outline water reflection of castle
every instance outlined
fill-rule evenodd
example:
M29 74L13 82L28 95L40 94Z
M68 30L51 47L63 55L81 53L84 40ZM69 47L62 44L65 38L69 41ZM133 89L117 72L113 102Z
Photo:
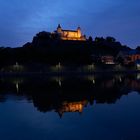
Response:
M83 112L83 108L88 104L88 101L84 100L85 101L73 102L66 102L62 103L62 104L61 108L57 108L59 109L55 111L58 112L58 113L60 117L64 114L62 113L69 112L77 112L82 113Z
M23 78L16 79L10 78L12 79L4 79L4 78L0 80L0 102L4 102L6 100L7 94L11 94L21 99L21 97L25 99L25 98L34 104L34 108L35 106L39 111L44 112L53 111L57 112L60 116L60 117L64 114L68 112L77 112L81 113L83 110L88 104L93 105L94 103L98 104L99 103L114 103L122 97L122 95L127 95L129 92L134 91L138 91L140 94L140 76L138 75L115 75L99 76L93 75L95 76L77 77L49 78L49 79L44 77L36 78L27 78L23 79ZM62 85L61 83L61 87L59 83L61 79ZM58 80L55 79L60 79Z

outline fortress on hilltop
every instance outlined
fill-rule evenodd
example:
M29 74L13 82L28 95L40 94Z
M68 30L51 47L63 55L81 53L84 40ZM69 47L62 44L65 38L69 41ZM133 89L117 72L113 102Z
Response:
M65 30L61 28L60 24L59 24L56 31L54 31L55 34L59 34L60 38L60 39L65 40L73 40L86 41L86 36L84 35L82 35L81 28L79 27L78 26L77 30Z

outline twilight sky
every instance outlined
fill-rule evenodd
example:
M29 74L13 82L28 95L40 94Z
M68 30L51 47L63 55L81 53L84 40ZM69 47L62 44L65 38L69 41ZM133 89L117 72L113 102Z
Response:
M0 46L5 46L16 47L21 46L27 42L31 42L34 35L40 31L54 31L59 22L64 29L75 29L79 26L81 26L83 33L88 36L90 35L94 38L97 36L101 36L105 37L108 36L112 36L122 43L134 48L140 44L140 0L0 0Z

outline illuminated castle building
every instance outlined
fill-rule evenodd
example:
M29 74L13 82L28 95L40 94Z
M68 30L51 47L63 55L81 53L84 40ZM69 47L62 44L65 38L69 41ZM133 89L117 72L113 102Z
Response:
M61 24L59 24L56 31L55 32L56 34L60 34L59 35L62 40L73 40L86 41L86 36L84 35L82 35L81 28L79 27L78 26L77 30L63 30L60 25Z

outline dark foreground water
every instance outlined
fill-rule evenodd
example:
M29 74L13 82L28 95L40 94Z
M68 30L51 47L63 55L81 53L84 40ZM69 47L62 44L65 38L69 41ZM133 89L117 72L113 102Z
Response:
M132 75L97 75L77 77L73 76L63 77L47 77L43 76L33 77L1 77L0 80L0 140L140 140L140 74L134 74Z

